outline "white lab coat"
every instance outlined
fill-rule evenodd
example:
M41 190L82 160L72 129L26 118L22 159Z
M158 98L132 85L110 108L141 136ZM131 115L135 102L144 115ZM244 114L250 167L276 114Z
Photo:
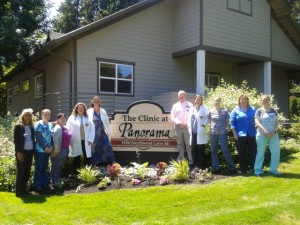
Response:
M80 134L80 126L81 120L80 116L71 115L68 119L66 125L67 128L72 135L70 142L70 147L69 156L71 157L75 157L81 155L82 155L81 139ZM86 117L83 117L83 122L85 137L85 146L87 158L91 158L91 146L93 145L89 145L88 142L89 142L93 143L95 135L95 127L93 122Z
M189 111L188 120L188 128L190 135L190 144L192 144L192 129L191 118L194 113L197 123L197 144L206 144L208 141L208 139L206 131L206 127L208 123L208 110L206 106L202 105L201 105L198 110L197 110L195 106Z

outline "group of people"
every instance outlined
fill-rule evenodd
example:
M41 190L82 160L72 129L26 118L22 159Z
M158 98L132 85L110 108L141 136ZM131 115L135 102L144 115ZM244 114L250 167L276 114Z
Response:
M115 159L113 149L109 139L110 131L110 123L106 111L101 106L101 99L96 95L91 102L91 106L88 110L85 103L80 102L75 105L71 116L67 117L63 112L56 115L56 121L53 123L49 121L51 117L51 112L48 108L41 111L41 119L34 124L33 115L33 110L29 108L23 110L14 128L14 141L17 166L16 183L16 196L20 197L27 194L27 187L30 176L32 162L34 157L35 167L33 181L33 189L38 192L42 191L51 187L61 187L61 171L68 157L73 157L72 174L77 174L78 170L81 166L81 155L83 155L84 165L104 166L115 163ZM48 172L49 157L51 162L50 178Z
M205 151L208 140L206 126L210 126L209 136L211 151L212 170L217 173L221 171L218 154L218 145L220 145L231 174L239 173L237 169L228 146L228 137L227 128L229 124L238 152L238 160L241 174L251 171L258 176L265 172L262 170L266 148L268 144L271 152L270 173L279 174L278 168L280 159L280 146L277 131L278 127L276 111L270 107L270 96L262 95L262 107L257 110L249 104L249 98L245 95L241 95L238 100L238 106L230 113L225 109L221 107L221 97L214 98L214 108L209 110L203 104L202 96L196 95L193 104L186 100L186 93L182 90L177 93L179 101L173 105L171 112L171 118L175 125L175 130L178 152L178 160L183 161L186 152L190 167L197 167L204 170L208 167ZM41 119L34 124L33 117L33 110L29 108L23 110L14 129L14 142L17 165L16 188L16 196L22 196L26 194L33 158L35 167L33 182L33 188L38 192L49 188L50 185L58 188L61 184L61 171L68 157L73 157L72 171L75 176L81 166L81 155L83 155L83 165L105 166L115 163L114 152L109 138L111 131L107 113L101 106L101 99L96 95L91 101L91 106L88 110L85 103L80 102L75 105L71 116L67 117L64 113L58 113L54 123L50 122L51 112L48 108L41 111ZM50 179L48 173L49 157L51 162Z
M218 144L220 146L230 172L233 174L240 173L244 174L248 172L253 173L258 176L264 173L263 168L264 157L267 145L270 148L271 156L270 168L269 172L273 174L281 174L278 170L280 159L280 147L279 138L277 133L278 125L278 117L277 113L270 105L270 96L266 95L262 95L261 100L261 108L257 109L249 105L249 98L245 95L241 95L238 99L238 104L230 113L221 106L221 97L214 98L214 107L210 110L204 105L202 96L196 94L193 104L187 101L185 92L182 90L177 93L179 101L174 104L171 111L171 118L175 125L175 133L178 152L178 160L182 161L186 152L189 165L190 168L198 167L203 170L208 167L207 158L205 153L208 140L208 136L206 130L207 125L210 125L209 135L211 154L211 166L214 173L221 173L218 152ZM239 170L237 169L228 146L228 133L227 129L228 125L231 129L238 153Z

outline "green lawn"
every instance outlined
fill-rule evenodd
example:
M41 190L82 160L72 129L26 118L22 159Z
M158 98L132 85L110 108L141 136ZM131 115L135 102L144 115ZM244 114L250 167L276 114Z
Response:
M300 152L291 156L282 163L280 169L284 174L276 177L267 175L262 177L248 176L239 176L214 182L207 185L181 185L157 187L142 189L119 190L92 194L74 194L62 196L34 196L21 199L15 197L13 193L0 192L0 224L133 224L137 225L148 224L226 224L300 224Z

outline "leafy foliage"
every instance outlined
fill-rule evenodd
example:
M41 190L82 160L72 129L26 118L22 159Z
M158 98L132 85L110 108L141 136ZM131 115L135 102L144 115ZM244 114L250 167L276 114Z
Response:
M173 160L169 163L175 168L174 174L171 175L171 179L172 179L179 182L184 182L188 180L189 179L188 172L189 172L188 161L184 159L184 160L181 161L177 160Z
M16 172L16 164L15 157L7 156L0 158L0 191L9 191L13 192L15 190Z
M143 163L145 164L139 164L134 162L130 163L134 166L134 173L136 178L140 179L144 179L146 174L148 170L147 165L148 167L148 162Z
M78 0L67 0L61 4L58 11L59 11L58 15L54 18L53 23L53 27L56 32L66 33L88 24L89 24L112 14L144 0L100 0L102 1L96 0L84 0L86 1Z
M107 165L107 172L110 178L111 180L112 178L112 180L117 178L120 173L121 175L121 168L120 164L116 163L112 164L114 165Z
M85 166L85 167L78 170L79 174L78 173L78 178L82 180L82 181L88 185L94 184L97 180L97 177L101 175L102 175L101 172L93 168L91 167L93 166Z
M3 75L3 67L9 67L17 63L27 59L32 51L40 47L40 43L39 41L47 28L46 11L46 6L44 1L36 0L32 0L30 1L1 1L0 12L0 50L1 54L0 59L0 75Z

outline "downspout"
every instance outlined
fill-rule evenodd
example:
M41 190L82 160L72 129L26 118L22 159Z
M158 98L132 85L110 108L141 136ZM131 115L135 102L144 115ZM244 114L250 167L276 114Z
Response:
M72 69L72 61L69 60L64 58L63 57L56 54L50 51L49 47L47 45L47 52L51 55L59 59L68 63L69 65L69 81L70 85L69 92L70 92L69 99L69 108L71 113L72 108L74 104L73 99L73 87L72 82L73 78Z

